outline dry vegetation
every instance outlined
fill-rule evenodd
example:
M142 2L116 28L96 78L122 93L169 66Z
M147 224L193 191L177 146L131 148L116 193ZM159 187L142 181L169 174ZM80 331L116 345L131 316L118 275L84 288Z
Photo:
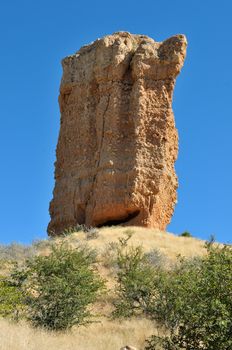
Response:
M118 350L126 344L133 344L140 349L143 345L146 337L154 334L154 327L151 321L144 319L139 320L133 320L120 322L116 321L115 322L104 320L100 323L92 324L86 327L82 326L71 331L73 332L58 334L54 334L39 330L34 330L26 324L12 324L3 320L0 323L0 350L68 350L114 350Z
M99 263L99 271L107 280L107 286L111 288L94 307L97 322L84 327L74 328L68 333L53 334L42 330L35 330L25 323L14 324L4 320L0 320L0 350L12 350L55 349L102 350L118 350L122 346L126 344L130 344L137 347L138 349L142 349L146 338L152 334L156 333L154 324L150 321L145 319L139 319L121 322L117 321L111 321L108 317L112 308L113 291L115 268L113 261L113 248L118 239L126 233L133 233L129 243L135 246L142 245L145 252L153 254L162 264L169 264L175 261L178 254L188 257L192 257L205 254L204 241L198 240L194 238L184 237L178 237L172 234L156 230L136 227L127 228L123 227L106 227L100 229L97 235L88 235L84 232L78 232L70 234L65 237L37 242L30 247L23 247L16 244L12 247L0 246L0 259L6 259L7 249L10 251L9 258L20 261L34 254L38 254L45 255L49 254L51 244L59 244L62 242L67 242L74 247L81 244L85 244L95 249ZM8 265L5 263L2 267L1 274L6 272Z

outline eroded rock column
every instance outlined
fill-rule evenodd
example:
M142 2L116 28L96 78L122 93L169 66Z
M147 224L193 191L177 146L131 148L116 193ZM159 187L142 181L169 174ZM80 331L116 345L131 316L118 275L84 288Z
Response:
M81 48L76 54L65 58L62 62L63 70L59 100L61 116L60 131L56 154L57 158L55 169L55 186L50 207L51 220L48 227L49 234L53 235L60 234L64 229L80 224L91 226L99 226L111 224L118 224L154 227L164 230L171 219L176 201L177 178L174 169L174 165L178 150L178 138L172 108L172 98L175 80L181 69L184 61L187 43L184 35L176 35L161 43L143 35L135 35L125 32L120 32L105 37Z

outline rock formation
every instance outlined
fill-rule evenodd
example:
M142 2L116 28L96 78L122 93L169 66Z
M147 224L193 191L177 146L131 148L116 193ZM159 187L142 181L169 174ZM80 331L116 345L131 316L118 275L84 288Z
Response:
M176 35L162 42L157 42L144 35L133 35L127 32L119 32L97 40L89 45L82 47L76 54L67 57L62 61L63 71L59 100L61 116L59 137L56 154L54 197L50 204L51 221L48 227L49 234L56 235L66 228L81 224L89 226L99 226L113 224L119 224L155 227L163 230L170 221L176 201L177 178L174 169L174 163L177 157L178 147L178 137L172 109L172 98L175 80L181 69L185 58L187 42L184 35Z

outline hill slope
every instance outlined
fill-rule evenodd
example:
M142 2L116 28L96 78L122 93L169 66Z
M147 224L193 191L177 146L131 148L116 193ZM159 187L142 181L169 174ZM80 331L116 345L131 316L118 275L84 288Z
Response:
M129 343L139 349L143 348L145 339L156 332L155 324L148 320L143 318L120 322L118 321L111 321L109 317L113 308L112 303L114 296L115 273L116 273L115 267L112 261L115 244L122 237L133 234L127 244L135 246L142 245L145 252L149 254L156 264L169 264L175 262L177 255L192 257L205 254L204 242L195 238L179 237L167 232L162 232L157 230L137 227L116 227L105 227L98 230L91 230L88 232L74 232L65 236L36 242L29 246L25 246L14 244L8 247L0 246L0 259L5 262L14 258L19 261L36 254L45 255L49 254L51 245L67 242L71 246L85 245L96 250L99 272L107 281L108 292L93 307L94 311L97 316L96 320L101 322L94 323L87 327L82 326L78 328L73 328L72 332L55 335L41 330L35 330L25 323L13 324L5 320L0 320L0 350L16 350L37 349L44 350L48 348L52 350L56 348L60 350L69 350L73 349L84 350L117 350L124 345ZM8 263L2 264L2 273L6 273L7 269Z

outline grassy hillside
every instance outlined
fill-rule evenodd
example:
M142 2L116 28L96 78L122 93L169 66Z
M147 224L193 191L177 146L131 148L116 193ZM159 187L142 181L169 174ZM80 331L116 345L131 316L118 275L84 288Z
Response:
M113 307L111 302L114 298L114 289L116 269L114 262L115 246L119 239L128 234L132 234L128 244L135 246L142 245L144 250L154 264L159 264L169 266L174 263L178 255L189 257L204 255L206 251L204 245L204 241L189 237L178 237L170 233L162 232L154 229L150 229L135 227L115 227L108 227L102 228L97 231L84 232L82 231L69 234L61 238L51 239L36 242L29 246L14 244L7 246L0 245L1 274L7 274L11 265L11 261L16 260L20 263L34 255L48 255L52 245L61 244L65 242L74 247L81 245L85 245L92 248L96 251L99 272L107 281L108 290L93 307L97 322L91 324L87 327L82 326L78 328L73 328L70 333L54 334L41 330L35 330L25 323L14 324L2 319L0 322L0 350L28 350L38 349L42 350L49 349L67 349L90 350L94 349L101 350L120 349L121 346L128 344L135 346L139 349L143 348L145 339L156 332L155 324L146 319L134 319L127 321L113 321L109 319Z
M4 320L0 320L0 349L3 350L84 350L118 350L127 344L133 345L142 350L146 336L147 337L155 333L155 328L151 321L145 319L125 321L111 321L104 319L99 323L95 323L86 327L82 326L73 330L69 333L53 334L42 330L34 329L24 323L18 324L13 324Z

